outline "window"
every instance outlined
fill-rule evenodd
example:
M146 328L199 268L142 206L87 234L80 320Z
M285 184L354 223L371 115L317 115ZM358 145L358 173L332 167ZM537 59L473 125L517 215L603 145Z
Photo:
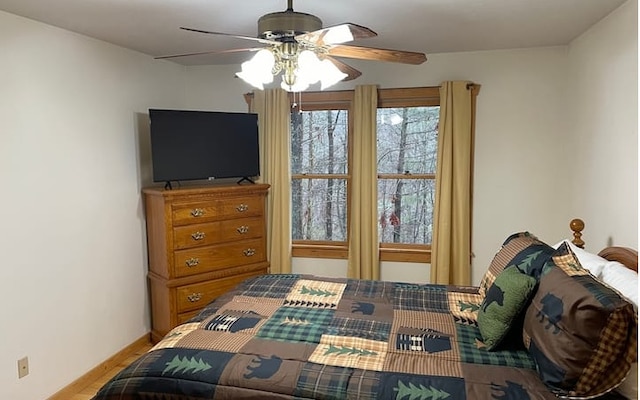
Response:
M378 232L380 239L380 260L429 262L433 215L439 108L439 92L437 88L384 89L378 90L377 135L378 167ZM292 107L291 152L292 184L292 235L295 256L346 258L348 254L349 196L350 183L350 171L351 113L352 91L303 93L301 103Z

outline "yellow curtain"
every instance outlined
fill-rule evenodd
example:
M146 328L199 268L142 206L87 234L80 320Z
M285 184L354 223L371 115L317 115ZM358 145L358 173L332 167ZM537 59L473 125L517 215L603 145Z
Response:
M436 181L436 199L435 203L430 282L436 284L470 285L471 279L471 207L473 140L474 99L473 86L470 82L462 81L448 82L442 84L440 90L440 111Z
M287 91L280 89L268 89L263 91L255 91L250 108L259 115L259 137L261 172L260 182L272 185L267 199L267 255L270 262L271 273L291 273L291 263L290 180L290 109Z
M353 112L355 117L353 137L352 156L353 164L350 195L350 213L348 277L353 278L379 280L380 276L379 253L379 242L377 226L377 163L376 130L377 100L377 88L374 84L373 85L356 86L354 95Z

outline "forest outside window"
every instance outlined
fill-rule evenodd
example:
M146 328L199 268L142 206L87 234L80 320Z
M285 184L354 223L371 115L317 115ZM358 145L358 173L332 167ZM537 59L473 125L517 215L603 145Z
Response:
M377 127L378 203L378 233L380 240L380 260L388 261L430 262L430 246L432 237L439 109L439 89L435 88L378 89ZM294 256L326 258L347 258L349 215L348 204L349 190L360 190L350 187L351 163L349 147L353 114L350 113L353 91L303 93L301 110L297 107L292 108L291 145L292 189L292 235Z
M435 202L435 183L439 106L413 106L401 107L396 106L386 108L378 107L377 114L378 214L379 218L378 232L380 240L381 256L382 260L421 261L427 259L433 233L433 214Z

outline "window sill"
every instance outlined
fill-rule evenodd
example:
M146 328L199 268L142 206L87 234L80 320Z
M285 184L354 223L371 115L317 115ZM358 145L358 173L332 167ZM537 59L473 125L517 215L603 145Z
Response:
M380 251L380 260L383 261L404 262L425 263L431 263L431 248L405 248L387 247L381 246Z
M319 258L338 259L348 259L348 249L346 245L324 244L306 244L294 243L292 247L292 256L295 257Z
M427 263L431 263L431 250L430 246L424 246L419 248L413 247L391 247L388 245L381 245L379 255L380 261L402 262ZM292 247L292 256L296 257L338 259L348 259L348 249L346 245L324 244L310 244L294 243Z

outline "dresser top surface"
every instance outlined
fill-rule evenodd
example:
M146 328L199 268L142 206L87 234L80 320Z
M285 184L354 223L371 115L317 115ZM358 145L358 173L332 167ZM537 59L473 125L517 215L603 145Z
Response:
M165 189L161 186L155 187L149 187L143 188L143 193L147 195L156 196L161 196L166 198L187 196L208 195L212 195L232 192L236 194L266 193L270 186L271 185L258 183L256 184L224 184L212 185L188 186L172 189Z

